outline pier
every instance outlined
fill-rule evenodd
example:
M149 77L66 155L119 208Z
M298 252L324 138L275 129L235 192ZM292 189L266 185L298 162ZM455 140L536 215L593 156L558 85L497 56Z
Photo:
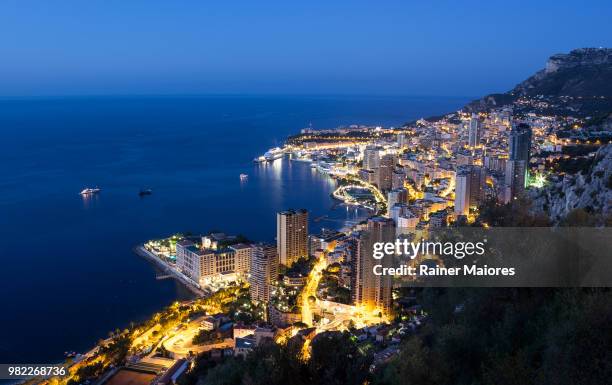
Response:
M193 281L161 259L152 252L148 250L143 246L138 246L134 248L134 252L138 255L153 262L156 266L160 268L161 273L156 274L156 279L159 280L173 278L180 282L197 296L200 297L207 295L206 291Z

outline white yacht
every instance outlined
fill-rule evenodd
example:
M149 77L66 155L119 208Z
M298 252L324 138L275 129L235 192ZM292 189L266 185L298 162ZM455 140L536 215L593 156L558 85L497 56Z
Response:
M264 154L264 157L266 161L273 161L282 157L283 157L284 153L282 149L278 147L271 149Z
M86 188L81 191L80 194L85 196L90 195L97 194L101 189L97 187L93 188Z

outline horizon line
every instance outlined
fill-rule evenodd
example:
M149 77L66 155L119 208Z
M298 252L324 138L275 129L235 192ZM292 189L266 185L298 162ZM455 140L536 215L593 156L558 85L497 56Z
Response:
M471 100L481 98L482 96L430 94L406 94L384 93L107 93L76 93L74 94L48 94L26 95L0 95L0 101L21 100L67 99L106 98L188 98L226 97L228 98L241 97L301 97L324 98L328 97L381 98L436 98L467 99Z

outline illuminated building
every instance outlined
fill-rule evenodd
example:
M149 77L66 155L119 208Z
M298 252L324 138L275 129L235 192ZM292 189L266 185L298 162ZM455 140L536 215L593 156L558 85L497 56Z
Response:
M530 126L521 122L520 124L513 126L513 127L510 133L509 142L509 159L512 160L529 161L530 157L530 149L531 145L532 133Z
M394 189L388 192L387 197L387 205L389 213L390 213L395 204L402 203L407 203L409 196L408 191L404 188L397 188L399 189Z
M391 154L386 154L381 158L380 162L380 166L378 170L378 177L379 179L377 184L378 188L382 191L389 191L392 187L392 180L394 168L397 161L396 156Z
M199 247L189 240L184 240L177 243L176 247L177 267L187 276L200 285L207 285L210 281L232 273L246 273L246 271L237 271L236 256L236 250L231 248L219 249L214 249ZM241 249L240 254L242 256L248 251ZM239 268L244 269L243 265Z
M506 163L505 180L505 202L507 203L516 198L524 192L528 178L529 163L532 134L530 126L523 123L521 123L512 127L509 138L509 159Z
M271 287L278 277L278 266L279 264L277 250L273 245L265 244L258 244L253 247L251 255L251 271L249 279L249 284L250 296L252 300L267 302L270 300Z
M398 170L394 170L392 174L392 183L391 188L394 189L400 188L404 187L404 183L406 179L406 175L405 170L402 169Z
M397 135L397 142L400 149L404 148L408 146L408 137L405 133L401 133Z
M360 179L365 182L376 185L378 184L378 169L372 170L364 169L360 169L358 173L359 179Z
M374 170L380 168L380 152L378 148L373 146L367 146L364 151L363 164L363 168L367 170Z
M384 266L391 265L391 256L378 260L373 258L373 252L374 244L378 242L393 242L395 237L395 230L393 220L381 217L375 217L369 219L367 223L367 229L360 234L357 246L357 255L353 262L353 283L351 289L351 299L354 305L362 306L368 311L372 311L376 310L381 311L385 314L389 314L391 310L392 299L391 295L392 289L392 277L388 275L375 275L373 271L374 265L381 264Z
M479 133L480 127L478 117L476 114L472 114L469 124L468 137L468 146L471 147L475 147L479 144L480 138L480 131Z
M507 203L517 198L524 192L527 178L527 171L526 162L522 160L509 160L506 162L505 179L505 189L504 202Z
M470 207L475 207L484 201L485 194L486 173L483 167L471 165L473 166L462 166L457 170L455 182L455 213L458 215L468 215Z
M308 211L304 209L298 210L290 210L277 213L277 247L280 263L286 266L290 266L300 258L308 256Z
M249 272L250 270L252 254L253 246L248 244L241 243L230 246L229 248L234 251L235 255L235 273L245 274Z

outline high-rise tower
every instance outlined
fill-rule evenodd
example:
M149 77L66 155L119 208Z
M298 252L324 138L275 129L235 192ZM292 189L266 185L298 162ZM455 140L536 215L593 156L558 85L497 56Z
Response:
M505 202L507 203L515 199L524 192L528 178L529 165L532 134L530 126L523 123L521 123L512 127L509 138L509 159L506 163L505 178Z
M298 210L290 210L277 213L277 247L280 263L286 266L290 266L300 258L304 257L308 257L308 211L303 208Z
M381 264L385 267L391 267L392 256L386 256L379 260L373 258L373 254L374 244L378 242L394 242L395 230L393 220L389 218L379 217L369 218L367 225L367 230L363 231L360 235L357 247L357 254L353 266L354 283L351 289L351 295L352 301L355 305L362 306L368 311L373 311L378 310L388 315L392 309L392 277L389 275L375 275L373 271L374 265Z

